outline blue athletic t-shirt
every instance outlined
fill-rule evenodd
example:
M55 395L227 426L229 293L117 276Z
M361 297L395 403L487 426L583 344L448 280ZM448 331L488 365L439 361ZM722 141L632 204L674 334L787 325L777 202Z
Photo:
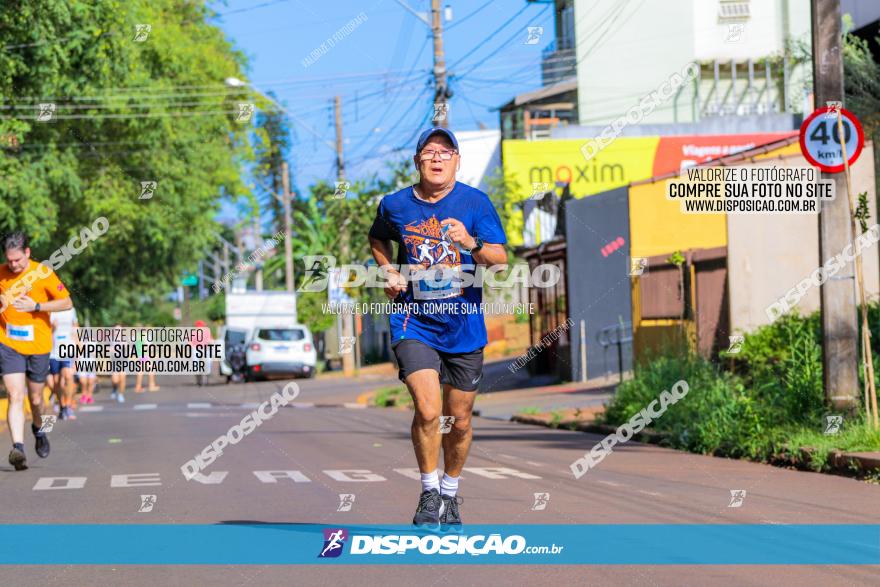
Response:
M419 269L434 271L433 279L428 272L425 279L408 280L407 291L393 301L408 310L390 314L392 345L407 339L418 340L440 351L451 353L473 352L487 345L487 334L481 309L482 289L478 284L462 287L456 279L449 279L456 272L475 273L474 262L470 254L463 252L443 238L442 220L453 219L460 220L473 238L480 237L484 243L506 244L506 238L500 219L488 196L479 190L457 181L453 190L437 202L431 203L418 199L411 186L382 198L369 235L375 239L396 241L399 245L397 265L410 265L411 276Z

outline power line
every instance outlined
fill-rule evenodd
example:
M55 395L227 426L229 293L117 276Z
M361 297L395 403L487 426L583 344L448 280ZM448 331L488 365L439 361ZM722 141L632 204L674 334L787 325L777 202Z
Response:
M400 94L400 90L398 90L390 101L388 106L377 122L371 126L375 127L379 127L395 104L395 101ZM410 73L414 70L424 50L428 43L429 38L427 35L411 66ZM350 151L355 152L367 141L362 141Z
M509 46L509 44L517 35L521 35L521 32L516 32L513 36L509 38L506 42L501 44L498 48L487 56L483 58L481 63L476 64L460 76L462 77L467 75L471 72L478 68L481 64L486 62L504 48ZM542 16L545 11L550 7L546 4L544 8L538 16Z
M105 91L122 92L115 94L68 96L21 96L22 99L43 100L65 99L72 100L85 100L126 99L136 96L169 96L224 95L230 92L241 91L242 88L231 88L224 83L215 84L164 86L158 87L154 84L143 86L128 86L109 88L104 88ZM371 83L375 78L387 77L405 72L401 69L315 77L309 78L301 76L276 80L246 83L252 86L267 87L310 84L325 85L329 82L333 82L335 86L342 83L356 83L355 78L362 78L364 83ZM220 92L208 94L199 94L180 92L180 90L200 90L202 89L220 89ZM163 91L174 91L174 94L154 94Z
M240 110L232 110L230 111L202 111L176 112L170 112L151 114L103 114L97 115L93 114L71 115L52 115L51 120L103 119L129 119L152 118L169 118L186 117L207 116L240 114ZM38 115L33 116L20 117L8 116L0 116L0 120L38 120Z
M462 18L445 29L447 32L452 29L461 24L462 24L469 19L474 16L485 8L492 4L493 0L490 0L466 16Z
M470 56L477 51L488 42L503 30L514 20L528 8L530 4L525 4L521 9L486 38L485 38L465 55L459 59L453 64L447 67L452 70Z

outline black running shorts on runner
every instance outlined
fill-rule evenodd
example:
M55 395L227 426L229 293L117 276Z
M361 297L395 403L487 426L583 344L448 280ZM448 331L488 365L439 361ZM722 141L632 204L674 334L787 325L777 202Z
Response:
M449 384L454 388L464 391L476 391L482 375L483 357L483 349L465 353L446 353L435 349L418 340L409 339L401 341L393 346L399 367L399 378L403 382L409 374L424 369L432 369L438 372L441 384Z
M24 355L5 345L0 344L0 374L26 373L26 378L34 382L40 383L45 382L49 373L49 353L33 355Z

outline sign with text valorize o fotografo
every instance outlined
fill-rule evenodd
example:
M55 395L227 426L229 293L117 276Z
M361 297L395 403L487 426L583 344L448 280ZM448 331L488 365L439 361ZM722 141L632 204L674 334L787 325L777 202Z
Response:
M827 173L837 173L845 170L840 131L837 112L839 111L843 130L843 138L849 165L853 165L858 158L864 146L864 134L862 126L853 113L841 107L826 106L818 109L805 119L800 130L800 144L803 155L812 165Z

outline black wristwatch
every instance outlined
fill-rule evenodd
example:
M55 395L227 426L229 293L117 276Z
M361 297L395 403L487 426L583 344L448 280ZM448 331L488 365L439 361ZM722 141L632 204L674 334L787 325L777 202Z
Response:
M41 307L40 303L37 303L36 302L34 311L36 312L40 312L41 308Z
M484 243L481 238L479 236L475 237L475 246L471 249L467 252L472 255L473 254L480 251L483 247Z

